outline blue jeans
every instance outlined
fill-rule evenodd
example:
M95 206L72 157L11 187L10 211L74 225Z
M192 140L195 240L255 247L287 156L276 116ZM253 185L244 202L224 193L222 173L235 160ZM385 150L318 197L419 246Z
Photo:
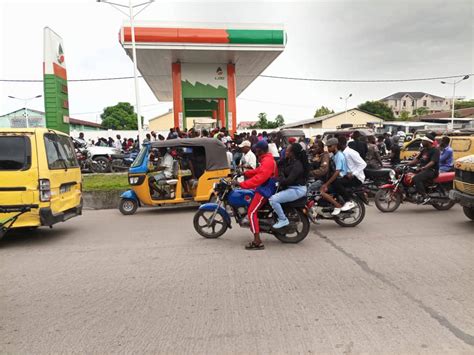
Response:
M274 211L277 215L279 220L286 220L286 217L280 204L291 202L299 199L306 196L307 190L306 186L301 186L291 186L286 189L281 191L270 197L269 202L272 207Z

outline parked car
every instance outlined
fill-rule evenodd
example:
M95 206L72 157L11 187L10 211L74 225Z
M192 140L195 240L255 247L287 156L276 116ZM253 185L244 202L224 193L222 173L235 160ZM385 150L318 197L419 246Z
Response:
M455 164L455 172L454 189L450 193L450 198L463 206L463 210L466 216L472 220L474 220L474 155L471 155L457 160Z
M88 145L84 146L84 142L73 138L73 140L75 147L87 148L89 154L91 159L96 162L96 168L94 172L103 173L110 172L112 167L112 161L113 157L119 156L123 155L121 151L115 148L111 147Z

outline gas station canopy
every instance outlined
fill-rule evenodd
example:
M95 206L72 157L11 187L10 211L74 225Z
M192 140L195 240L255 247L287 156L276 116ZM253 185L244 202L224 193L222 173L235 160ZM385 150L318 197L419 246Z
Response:
M286 42L286 35L282 26L270 25L245 28L240 25L182 24L142 23L134 26L138 69L159 101L173 101L175 127L186 127L186 117L211 117L217 120L219 126L235 131L236 125L236 97L260 75L284 50ZM132 35L130 26L124 25L120 31L120 41L127 54L132 58Z
M212 25L197 25L183 24L178 27L169 27L159 24L135 24L135 39L137 51L137 64L141 73L159 101L173 101L172 90L171 64L176 62L185 63L235 63L237 76L236 85L236 92L237 96L281 54L285 46L286 36L282 26L269 26L257 29L237 29L242 25L212 27ZM129 26L123 26L120 32L120 41L128 55L132 58L131 30Z

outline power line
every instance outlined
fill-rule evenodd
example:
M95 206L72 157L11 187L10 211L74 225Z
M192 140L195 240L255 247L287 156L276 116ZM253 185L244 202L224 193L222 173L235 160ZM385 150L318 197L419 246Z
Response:
M465 76L467 74L459 74L461 75L429 77L421 78L391 79L336 79L314 78L290 77L286 76L264 75L259 75L259 77L271 79L288 80L300 81L319 82L355 83L379 83L402 82L428 81L460 78ZM133 79L133 76L125 76L121 77L94 78L76 79L69 79L68 82L88 82L103 81L126 80ZM0 79L0 82L21 83L40 83L44 80L28 79ZM146 77L167 77L167 75L146 75ZM474 74L470 72L470 76ZM140 76L138 77L142 78L145 76Z

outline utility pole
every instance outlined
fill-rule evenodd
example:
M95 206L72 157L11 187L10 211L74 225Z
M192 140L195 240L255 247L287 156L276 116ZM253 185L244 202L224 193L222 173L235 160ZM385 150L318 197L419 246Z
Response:
M347 122L347 105L348 99L352 97L352 93L350 93L347 97L343 98L344 97L340 97L340 99L345 101L345 119Z
M41 94L33 97L27 98L20 98L12 96L9 95L8 97L12 99L16 99L24 102L24 109L25 110L24 115L26 122L26 128L29 128L29 120L28 105L29 101L33 100L34 99L42 97L42 95Z
M451 111L451 120L450 129L454 129L454 119L455 103L455 99L456 85L462 81L465 80L469 79L469 75L465 75L464 77L458 80L459 81L454 80L451 82L441 81L441 84L448 84L453 86L452 104Z
M97 0L97 2L107 3L116 9L129 18L131 30L132 48L132 58L134 66L134 78L135 96L136 102L135 109L137 116L137 122L139 142L143 140L143 131L141 117L141 109L139 89L138 74L137 62L136 53L135 30L134 21L135 17L151 4L155 0L150 0L134 5L133 6L132 0L128 0L128 5L117 3L107 0ZM120 7L128 9L128 13L124 12ZM137 7L139 9L135 14L134 11Z

